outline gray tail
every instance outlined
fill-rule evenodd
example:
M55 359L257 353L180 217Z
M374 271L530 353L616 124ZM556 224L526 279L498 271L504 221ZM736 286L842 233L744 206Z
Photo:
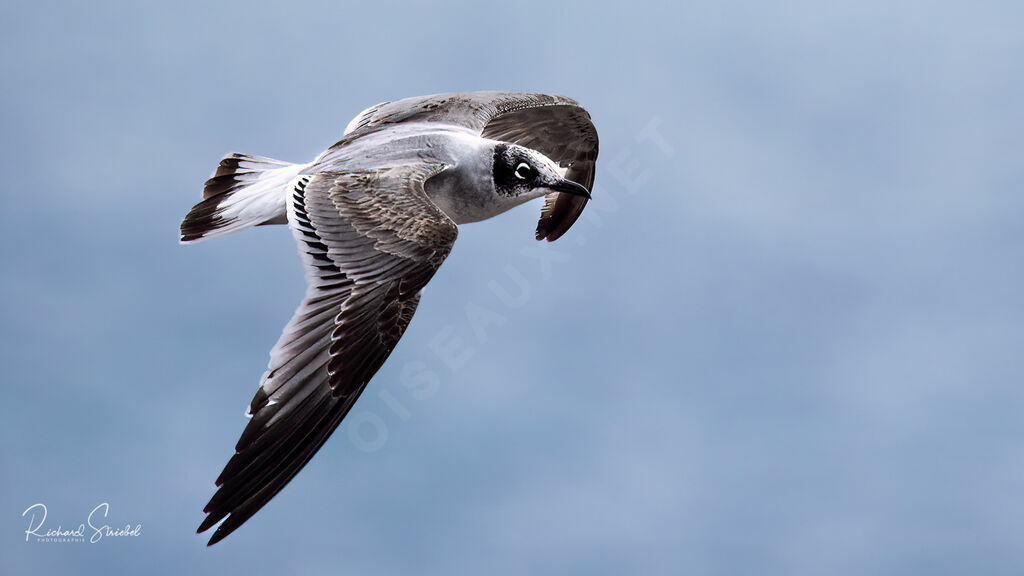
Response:
M193 207L181 223L181 243L188 243L219 236L258 225L286 223L286 189L290 183L306 165L289 163L267 158L235 153L223 158L213 176L204 184L204 200Z

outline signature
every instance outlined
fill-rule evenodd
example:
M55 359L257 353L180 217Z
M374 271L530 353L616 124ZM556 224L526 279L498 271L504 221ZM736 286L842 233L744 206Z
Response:
M86 522L80 524L73 528L65 529L61 524L54 528L43 529L48 513L47 507L42 503L38 503L31 506L22 513L22 517L29 516L28 528L25 532L27 543L33 535L38 541L53 542L84 542L87 536L90 543L97 543L105 537L120 537L129 536L136 537L141 534L141 524L137 524L133 527L126 523L122 529L102 522L108 517L110 504L105 502L94 507L87 517ZM102 510L102 515L97 514Z

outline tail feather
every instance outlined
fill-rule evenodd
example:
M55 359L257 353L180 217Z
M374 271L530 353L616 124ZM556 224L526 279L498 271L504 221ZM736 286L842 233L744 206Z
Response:
M286 223L286 187L306 165L283 162L267 158L236 153L223 158L213 176L206 181L203 194L204 200L193 207L181 224L181 243L188 243L219 236L258 225Z

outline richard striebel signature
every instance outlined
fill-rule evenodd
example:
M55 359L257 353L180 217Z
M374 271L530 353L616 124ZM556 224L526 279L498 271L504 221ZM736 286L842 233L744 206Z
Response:
M110 505L105 502L94 507L87 517L86 522L68 530L59 525L55 528L44 528L48 511L44 503L33 504L22 513L22 517L29 517L28 527L25 531L27 543L31 536L35 536L37 541L52 542L84 542L87 536L90 543L96 543L105 537L122 537L129 536L136 537L141 534L141 522L133 527L127 523L121 529L102 522L108 516ZM102 515L98 514L102 509Z

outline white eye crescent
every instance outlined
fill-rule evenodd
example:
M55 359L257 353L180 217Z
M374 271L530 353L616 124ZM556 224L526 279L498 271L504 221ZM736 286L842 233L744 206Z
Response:
M531 166L524 162L520 162L517 166L515 170L515 176L521 180L526 180L530 178L532 174L533 170Z

